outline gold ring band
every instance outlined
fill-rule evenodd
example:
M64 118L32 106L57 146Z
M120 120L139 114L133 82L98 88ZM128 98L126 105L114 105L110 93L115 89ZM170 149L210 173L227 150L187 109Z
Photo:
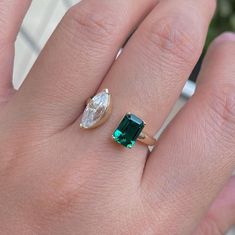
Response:
M150 146L155 146L157 144L157 140L149 135L143 131L142 131L139 136L138 138L138 142L139 141L144 144Z

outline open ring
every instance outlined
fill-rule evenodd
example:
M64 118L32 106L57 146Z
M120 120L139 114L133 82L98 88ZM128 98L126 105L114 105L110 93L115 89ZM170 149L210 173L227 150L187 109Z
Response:
M146 124L144 121L135 115L130 113L127 113L122 120L119 125L114 132L112 136L114 141L128 148L132 148L135 144L137 140L149 146L156 146L156 139L150 136L146 133L143 130ZM112 108L111 98L111 94L110 94L108 89L104 89L104 90L100 92L92 98L87 100L87 105L82 116L80 127L84 129L92 129L97 127L103 124L110 117Z

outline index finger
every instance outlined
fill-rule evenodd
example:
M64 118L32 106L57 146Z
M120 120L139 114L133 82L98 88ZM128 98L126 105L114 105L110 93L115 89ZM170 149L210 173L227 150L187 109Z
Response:
M25 14L29 6L30 6L31 0L16 0L12 1L6 0L1 0L0 3L0 96L2 97L6 95L12 88L12 75L14 56L14 45L16 37Z

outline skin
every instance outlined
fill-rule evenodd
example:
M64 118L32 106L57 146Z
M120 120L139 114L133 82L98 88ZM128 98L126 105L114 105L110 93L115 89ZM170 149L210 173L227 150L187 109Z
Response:
M158 145L152 153L148 153L147 148L139 143L133 150L126 149L112 142L111 135L121 117L127 112L132 112L141 117L147 122L146 131L153 135L160 128L178 97L184 84L200 55L203 47L208 27L216 5L214 0L144 0L85 0L71 8L62 20L33 67L19 91L14 91L12 84L12 67L14 55L14 42L22 20L30 4L30 0L1 0L0 5L0 35L0 213L0 234L70 234L104 234L189 235L215 235L224 234L235 221L235 178L231 176L235 166L235 73L233 61L235 60L235 36L231 33L224 33L212 43L204 62L195 94L168 127L159 140ZM101 127L88 131L79 128L80 118L87 98L104 88L109 88L112 95L114 109L110 119ZM137 29L126 45L120 57L115 61L116 54L129 35Z

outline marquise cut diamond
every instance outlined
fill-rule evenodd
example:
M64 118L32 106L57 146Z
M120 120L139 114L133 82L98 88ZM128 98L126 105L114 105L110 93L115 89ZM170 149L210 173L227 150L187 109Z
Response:
M107 90L105 90L99 93L91 99L87 105L83 114L80 126L83 128L88 129L93 127L97 125L99 122L104 116L110 104L110 95Z

